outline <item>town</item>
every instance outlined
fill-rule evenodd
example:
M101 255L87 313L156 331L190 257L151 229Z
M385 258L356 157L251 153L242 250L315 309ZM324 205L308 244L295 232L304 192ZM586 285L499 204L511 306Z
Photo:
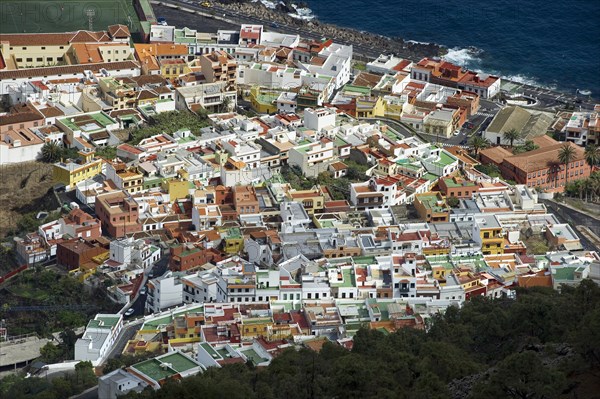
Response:
M33 190L44 197L44 207L28 208L29 220L3 226L2 300L0 369L10 371L27 366L33 376L75 371L81 361L99 369L125 354L140 361L105 373L91 383L100 398L113 398L150 387L159 390L168 379L181 379L232 363L266 366L285 348L302 346L319 351L327 341L350 350L361 327L389 333L402 329L427 330L436 315L478 297L516 298L516 288L577 286L586 278L600 284L600 104L590 108L547 101L524 92L518 84L487 73L471 71L435 56L411 61L386 52L365 62L350 45L278 32L268 25L241 24L237 30L200 31L172 25L154 14L149 1L134 1L143 28L134 32L125 23L66 32L0 34L0 93L4 110L0 115L0 168L38 167L16 185L39 185ZM44 301L43 273L77 281L84 291L100 293L108 307ZM63 320L44 336L18 316L22 312L86 312L91 308L93 316L68 326L76 337L66 343ZM50 360L48 347L68 347L67 355ZM3 180L19 179L3 171Z

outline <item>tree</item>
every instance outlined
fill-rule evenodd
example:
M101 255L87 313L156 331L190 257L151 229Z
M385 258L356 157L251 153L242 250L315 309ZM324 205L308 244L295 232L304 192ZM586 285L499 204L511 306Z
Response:
M571 143L565 143L560 149L558 154L558 158L559 162L565 165L565 186L568 182L568 173L569 175L568 165L572 162L576 155L575 149Z
M521 133L515 129L514 128L508 130L503 133L503 140L506 141L510 142L510 146L512 149L515 140L517 140L521 138Z
M564 374L549 367L545 367L536 353L532 351L525 351L510 355L499 363L497 369L491 376L488 381L475 387L473 397L478 398L501 397L526 399L533 398L542 398L557 397L562 391L566 384L566 379Z
M41 161L48 163L54 163L59 161L61 157L62 153L62 149L59 145L54 142L50 141L45 143L42 147L41 152Z
M478 155L480 150L483 149L487 148L491 145L490 144L489 140L483 137L479 136L473 136L469 141L469 145L474 151L476 156Z
M600 162L600 147L592 144L588 145L585 149L585 159L588 164L591 167L597 166Z
M459 207L458 206L460 202L458 198L456 197L448 197L446 200L448 206L449 206L453 208Z

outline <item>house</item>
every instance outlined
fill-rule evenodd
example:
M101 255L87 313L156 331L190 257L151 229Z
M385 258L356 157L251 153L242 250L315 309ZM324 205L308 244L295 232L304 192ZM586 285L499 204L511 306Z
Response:
M446 198L454 197L457 198L472 198L475 193L479 191L479 185L476 183L457 176L451 177L444 177L439 179L438 183L440 191Z
M222 81L227 83L227 86L235 86L237 75L237 63L233 56L224 51L215 51L208 54L204 54L199 57L199 62L201 67L202 73L205 77L208 83Z
M127 234L137 232L142 230L142 225L139 219L139 207L135 200L129 196L125 191L117 191L103 194L97 196L95 204L95 211L102 224L104 231L109 235L116 238L125 236Z
M45 142L41 139L29 129L19 129L17 130L7 130L6 132L0 133L0 165L10 164L22 162L28 162L37 160L41 154L41 150Z
M327 171L330 163L334 160L334 142L327 138L322 138L321 140L314 142L299 143L299 145L290 149L289 152L289 163L290 165L299 167L305 176L315 177L320 173Z
M194 86L177 87L176 92L176 107L180 110L188 109L194 112L202 108L214 112L224 111L235 107L237 99L237 94L235 89L230 89L226 82L219 81L219 82L199 84Z
M84 334L76 341L74 351L74 359L80 361L90 361L95 366L102 364L111 350L123 327L123 316L119 314L97 314L94 318L88 322Z
M83 159L79 161L68 160L55 163L52 168L52 175L55 182L64 184L68 190L74 188L77 184L92 178L102 173L102 166L105 162L100 158L94 158L94 151L91 149L87 151L79 151L79 154Z
M93 243L80 238L74 238L69 240L64 240L57 244L56 254L57 264L64 267L69 271L80 270L87 270L94 269L99 265L92 259L99 255L108 253L108 249L105 248L97 243Z
M145 382L154 389L159 389L169 379L173 379L177 380L203 372L203 367L194 359L179 351L173 351L157 357L149 359L133 365L127 368L128 373L132 374Z
M428 223L445 222L449 221L449 208L443 195L439 192L428 192L430 193L416 194L415 196L414 205L421 219Z
M180 277L169 271L162 276L149 280L147 286L148 289L145 306L146 311L153 313L157 313L166 308L179 305L183 302L183 286Z

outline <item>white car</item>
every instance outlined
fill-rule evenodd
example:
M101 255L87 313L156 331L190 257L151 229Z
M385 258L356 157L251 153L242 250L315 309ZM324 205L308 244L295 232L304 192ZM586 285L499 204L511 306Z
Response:
M145 295L147 293L147 289L146 287L142 287L140 291L140 295Z
M460 134L460 130L455 130L457 131L454 131L453 135L456 136L458 136Z
M134 308L130 308L125 312L125 316L129 316L134 315L132 314L136 311L135 310Z

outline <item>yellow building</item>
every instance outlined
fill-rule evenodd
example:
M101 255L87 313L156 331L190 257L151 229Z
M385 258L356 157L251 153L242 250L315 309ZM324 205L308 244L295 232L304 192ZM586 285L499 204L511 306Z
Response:
M250 318L242 319L241 328L241 338L244 340L250 340L261 336L266 337L268 336L268 331L270 331L273 325L273 320L269 317L256 317L254 318Z
M250 96L250 101L254 110L260 114L269 114L277 112L277 108L276 101L280 94L280 93L276 91L264 90L257 86L251 87Z
M291 190L287 193L290 200L302 203L303 206L307 213L312 215L317 211L321 211L324 207L324 202L325 202L323 193L317 189L310 189L306 190Z
M356 113L358 118L364 118L383 117L385 114L385 104L382 97L362 97L356 99Z
M94 153L93 151L86 153L80 151L79 153L83 159L81 162L76 162L71 160L67 162L58 162L53 165L53 178L55 182L64 184L68 188L72 188L77 184L93 177L101 173L102 169L103 160L98 158L93 158Z
M189 193L189 187L190 183L184 179L170 178L172 179L167 179L162 182L161 185L162 190L168 193L172 202L177 200L186 198Z
M450 252L450 247L436 246L431 246L429 247L423 248L422 253L423 251L423 255L428 256L437 256L448 255Z
M225 236L224 241L224 251L229 254L239 253L243 250L244 246L244 239L241 232L238 228L230 228L224 232L220 231L222 237Z
M169 59L160 61L160 74L166 79L175 79L183 75L191 73L191 69L188 65L185 60L181 59Z
M393 119L400 120L403 113L404 102L398 97L391 96L387 96L384 98L385 104L385 112L384 110L385 117Z
M489 255L504 254L504 239L502 231L502 228L494 215L483 215L478 217L474 227L475 229L475 236L479 236L482 246L481 250L484 255Z

